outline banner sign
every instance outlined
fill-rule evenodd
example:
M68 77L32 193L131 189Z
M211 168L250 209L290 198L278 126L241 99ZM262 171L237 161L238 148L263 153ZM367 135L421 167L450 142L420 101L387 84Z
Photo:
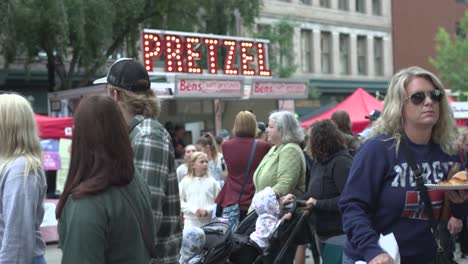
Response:
M46 139L40 141L43 158L43 164L44 170L48 171L49 170L59 170L61 167L61 161L59 153L59 141L54 139Z
M253 80L252 82L251 93L250 98L274 99L302 99L307 98L308 94L308 87L306 81L288 81L282 80L275 79L271 80Z
M456 119L461 119L468 118L468 102L452 102L451 105L455 120Z
M242 97L243 93L243 81L239 79L230 79L228 80L224 79L202 78L186 78L182 76L178 76L176 79L175 97L187 97L194 98L192 97L209 98L227 98L225 97L235 98Z

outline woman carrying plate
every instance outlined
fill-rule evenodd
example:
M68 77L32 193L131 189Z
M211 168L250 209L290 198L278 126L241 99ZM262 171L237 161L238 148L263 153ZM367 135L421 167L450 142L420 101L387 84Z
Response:
M393 77L389 86L381 116L373 125L370 137L361 147L354 158L347 184L341 196L340 207L343 219L343 227L347 237L342 263L353 263L359 260L365 260L368 264L383 263L393 263L393 259L378 245L379 235L393 233L398 244L402 263L434 263L437 251L436 242L431 232L430 225L424 209L424 204L416 186L414 174L409 164L404 145L407 144L409 152L413 157L415 165L421 170L425 183L435 184L446 179L450 167L458 160L456 156L455 124L444 89L439 79L433 74L418 67L410 67L399 72ZM461 216L468 213L467 195L466 191L451 191L429 190L429 196L432 202L434 216L438 219L444 199L444 195L448 195L453 204L452 208L455 216Z

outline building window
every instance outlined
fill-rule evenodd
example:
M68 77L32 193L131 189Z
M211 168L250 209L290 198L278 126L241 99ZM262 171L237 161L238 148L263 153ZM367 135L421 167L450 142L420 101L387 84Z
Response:
M363 13L365 13L365 0L356 0L355 3L356 4L355 8L356 12Z
M301 64L302 68L302 72L312 72L313 68L312 67L312 62L313 58L312 51L312 44L313 46L312 39L312 30L302 29L301 32L301 40L302 60Z
M348 34L340 34L339 39L340 60L340 74L350 74L350 38Z
M382 15L381 4L381 0L372 0L372 9L373 15Z
M366 75L367 73L367 59L366 57L367 53L367 49L366 36L358 36L357 39L357 71L359 75Z
M311 2L313 1L310 0L299 0L304 4L309 5L313 4Z
M321 63L322 73L331 73L332 66L331 63L331 52L332 48L331 43L331 33L329 32L321 32Z
M381 38L376 37L375 39L374 37L374 59L375 71L375 75L379 76L383 76L384 75L383 66L384 68L383 61L383 39Z
M349 1L347 0L339 0L338 5L338 9L346 11L350 10L349 9Z
M330 8L330 0L320 0L320 5L321 7Z

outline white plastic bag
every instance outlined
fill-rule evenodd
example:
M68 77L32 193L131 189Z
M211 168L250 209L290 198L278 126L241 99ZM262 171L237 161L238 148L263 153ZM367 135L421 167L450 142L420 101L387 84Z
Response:
M394 262L392 263L396 264L400 264L401 261L399 252L399 248L397 242L393 233L390 233L384 236L381 233L378 243L381 248L389 255L393 258ZM367 262L361 261L357 261L356 264L364 264Z

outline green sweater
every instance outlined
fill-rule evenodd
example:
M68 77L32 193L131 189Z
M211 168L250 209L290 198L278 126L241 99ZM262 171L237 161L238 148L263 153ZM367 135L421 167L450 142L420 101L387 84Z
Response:
M139 223L146 223L149 228L148 232L153 232L153 222L152 218L149 191L141 176L135 176L131 183L123 187L112 187L101 193L85 198L78 199L68 198L61 215L58 225L59 239L63 254L62 263L75 264L132 263L150 263L150 257L141 234ZM129 197L133 197L136 208L132 209L127 199L119 189L125 189ZM135 214L138 214L138 222Z
M276 194L282 196L291 193L295 195L299 195L305 193L305 175L306 165L303 152L297 143L288 143L288 144L272 147L265 157L264 157L254 173L254 183L257 193L270 185Z

